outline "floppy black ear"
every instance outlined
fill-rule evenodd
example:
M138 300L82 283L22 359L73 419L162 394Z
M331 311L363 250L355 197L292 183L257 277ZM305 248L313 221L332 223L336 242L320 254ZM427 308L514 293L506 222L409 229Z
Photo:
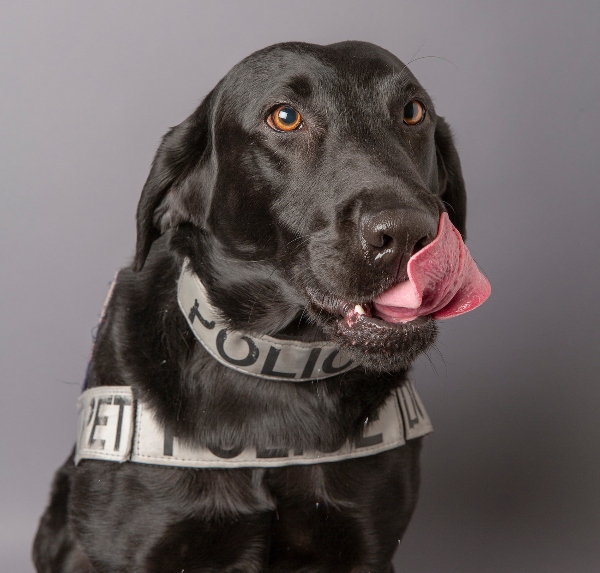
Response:
M187 178L208 154L209 132L208 126L209 122L211 94L209 94L193 114L180 124L170 129L164 137L154 158L150 172L141 194L137 209L137 236L136 251L133 263L133 269L138 272L143 266L152 244L166 229L191 218L184 200L182 189ZM193 189L198 193L202 191Z
M441 197L446 205L449 217L464 239L466 239L466 191L459 158L453 139L451 128L443 118L438 116L435 133L435 139L438 169L438 178Z

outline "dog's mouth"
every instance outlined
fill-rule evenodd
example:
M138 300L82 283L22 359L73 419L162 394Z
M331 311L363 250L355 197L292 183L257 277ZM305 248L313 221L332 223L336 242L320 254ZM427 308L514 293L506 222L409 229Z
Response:
M329 322L333 321L343 323L349 328L360 328L364 325L370 324L382 328L404 331L408 326L412 329L433 319L431 315L416 315L413 309L396 308L378 304L375 299L358 302L353 302L330 295L325 295L308 287L307 292L309 300L309 313L320 322Z
M386 312L380 312L379 305L372 300L364 301L357 303L330 295L324 295L311 289L306 289L310 302L307 308L309 314L322 328L327 336L355 361L371 370L382 371L407 369L417 356L431 346L435 340L437 329L432 315L416 316L410 320L401 319Z
M433 241L410 258L407 267L408 278L387 288L372 298L353 301L343 299L307 288L309 302L308 311L334 341L365 366L381 370L393 368L406 368L418 354L427 349L434 342L437 331L434 319L447 319L467 312L482 304L488 297L491 291L489 283L471 257L458 231L451 223L447 214L443 213L440 218L437 235Z

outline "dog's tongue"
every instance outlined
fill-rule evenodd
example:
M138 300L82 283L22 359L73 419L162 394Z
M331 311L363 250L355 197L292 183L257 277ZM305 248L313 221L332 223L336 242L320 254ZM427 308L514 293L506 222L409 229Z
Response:
M373 304L375 315L388 322L407 322L420 316L431 315L436 319L447 319L469 311L482 304L490 295L491 287L487 279L478 268L465 245L459 232L450 221L445 211L440 218L437 235L433 242L429 244L410 258L407 266L408 280L398 283L374 299Z

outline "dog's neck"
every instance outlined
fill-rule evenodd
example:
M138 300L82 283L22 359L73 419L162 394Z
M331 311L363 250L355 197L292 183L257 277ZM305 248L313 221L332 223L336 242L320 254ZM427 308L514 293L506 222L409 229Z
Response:
M292 340L281 340L265 335L257 335L231 330L216 308L211 305L207 292L199 277L191 270L187 260L184 263L178 283L177 295L179 306L195 336L207 351L218 361L228 367L241 372L266 379L299 382L322 379L337 375L358 366L334 345L327 342L303 342Z

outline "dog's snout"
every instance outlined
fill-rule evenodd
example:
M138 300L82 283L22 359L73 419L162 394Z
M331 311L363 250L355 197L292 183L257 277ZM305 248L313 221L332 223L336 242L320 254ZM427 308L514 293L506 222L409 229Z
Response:
M431 242L435 237L437 230L437 222L433 216L422 212L405 209L385 209L377 211L368 211L362 214L360 220L360 237L366 259L380 267L389 267L389 272L395 272L399 275L405 273L407 263L410 257Z

